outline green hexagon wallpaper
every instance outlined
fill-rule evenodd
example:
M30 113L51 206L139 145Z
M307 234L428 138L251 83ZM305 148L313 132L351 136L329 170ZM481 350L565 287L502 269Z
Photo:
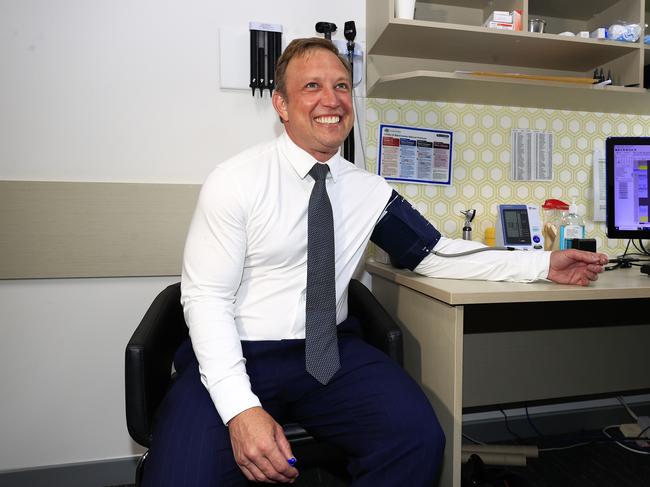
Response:
M612 256L623 253L627 241L607 239L604 222L593 222L592 156L594 148L603 148L606 136L650 136L650 116L553 110L527 108L384 99L366 99L367 132L366 157L368 171L376 172L377 166L379 124L386 123L454 131L452 155L453 178L451 186L390 183L406 198L435 226L446 236L460 239L464 220L461 210L475 208L477 213L473 223L473 240L483 241L485 228L495 226L497 205L533 203L540 205L548 198L556 198L568 202L575 198L579 212L585 220L587 238L596 238L598 250ZM553 181L518 182L510 180L511 129L541 130L553 133Z

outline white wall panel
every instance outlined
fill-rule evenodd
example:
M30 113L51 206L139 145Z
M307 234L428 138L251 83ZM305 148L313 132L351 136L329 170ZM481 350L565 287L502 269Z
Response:
M359 41L365 38L365 0L293 0L228 2L219 0L1 0L0 13L0 180L201 183L215 164L254 143L275 137L282 130L268 100L253 99L249 92L219 89L219 28L223 26L247 28L250 20L283 24L289 38L313 34L316 20L334 21L342 30L345 20L356 20ZM0 345L0 411L0 470L121 457L134 453L126 430L123 405L123 348L155 294L171 280L167 278L96 279L0 281L0 326L4 333Z

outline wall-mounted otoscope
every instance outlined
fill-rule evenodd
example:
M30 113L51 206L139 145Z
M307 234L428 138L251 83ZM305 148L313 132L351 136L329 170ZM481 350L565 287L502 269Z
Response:
M323 34L326 39L331 40L331 34L337 31L337 27L336 24L328 22L317 22L315 26L316 32Z

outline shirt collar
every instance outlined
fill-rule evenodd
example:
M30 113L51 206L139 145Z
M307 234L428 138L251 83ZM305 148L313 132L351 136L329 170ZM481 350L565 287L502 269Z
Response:
M285 131L279 138L279 143L281 151L287 158L294 169L301 179L305 178L315 163L320 162L303 149L296 145L291 139ZM341 157L338 152L326 162L330 169L330 176L335 183L340 172L341 164Z

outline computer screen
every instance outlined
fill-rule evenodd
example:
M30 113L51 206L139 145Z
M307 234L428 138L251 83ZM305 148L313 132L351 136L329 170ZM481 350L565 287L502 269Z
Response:
M650 239L650 233L649 210L650 202L648 190L650 178L648 167L650 163L650 137L611 137L606 139L606 207L607 237L612 238Z

